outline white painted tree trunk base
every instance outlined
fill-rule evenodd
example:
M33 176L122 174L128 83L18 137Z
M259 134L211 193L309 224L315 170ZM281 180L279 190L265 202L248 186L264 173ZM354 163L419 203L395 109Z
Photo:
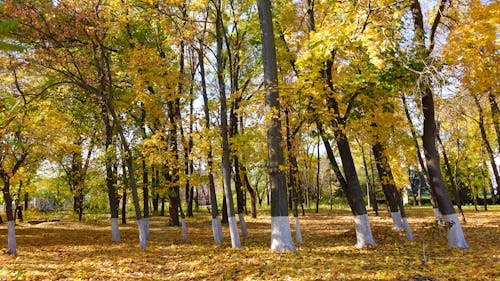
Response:
M220 240L222 241L224 239L222 229L222 224L219 216L217 216L217 225L218 223L217 229L219 233Z
M145 235L145 239L148 240L150 239L149 218L143 218L143 226Z
M370 225L367 214L363 214L365 215L360 215L354 216L355 228L356 232L357 242L355 246L357 248L361 248L368 244L375 246L376 244L375 242L372 234Z
M186 223L184 218L181 218L182 237L182 240L184 244L187 244L187 236Z
M298 217L294 217L295 227L295 232L296 242L297 244L301 244L303 243L301 231L299 220L299 218Z
M11 254L16 255L17 253L16 244L15 225L15 221L8 221L8 249L7 254Z
M139 233L139 237L140 247L142 250L146 250L146 235L143 222L143 219L141 219L137 221Z
M403 217L403 226L407 234L407 237L410 242L414 242L414 240L411 228L409 225L408 221L406 217Z
M279 216L277 217L271 217L271 226L272 230L271 237L271 251L296 251L295 247L292 240L290 228L290 224L288 216Z
M247 238L248 236L248 232L244 217L244 214L240 213L241 214L238 214L240 225L241 230L241 234L243 238Z
M111 218L111 223L112 237L112 241L117 242L121 241L120 240L120 236L118 222L118 218Z
M393 230L399 231L403 231L404 229L402 222L401 216L399 212L390 212L393 223Z
M234 216L229 216L231 217L228 217L230 233L231 238L232 248L241 248L241 244L238 231L236 220Z
M213 218L212 221L212 227L214 240L216 244L216 245L220 246L222 240L220 236L221 231L219 229L218 219L217 218Z
M438 224L438 225L443 226L444 224L444 222L440 212L438 208L433 208L433 211L436 218L436 220Z
M452 227L448 230L448 247L469 248L469 246L466 241L463 232L460 222L456 213L452 213L454 214L444 215L443 217L444 221L451 223L452 222L453 223Z

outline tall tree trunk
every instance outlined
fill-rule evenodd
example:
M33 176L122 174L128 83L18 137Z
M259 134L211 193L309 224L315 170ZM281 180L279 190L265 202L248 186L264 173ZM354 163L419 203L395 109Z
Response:
M222 233L221 224L220 220L218 216L218 207L215 186L213 171L213 158L212 145L210 142L209 146L207 158L208 177L209 183L208 181L210 196L210 200L212 220L212 227L214 240L216 245L220 245L222 238ZM200 72L202 88L202 93L204 104L203 108L204 110L205 124L205 128L210 131L210 120L209 105L206 82L205 73L204 63L203 48L203 42L200 42L200 46L198 51L199 59Z
M279 116L280 110L278 84L277 64L271 8L270 0L257 0L262 42L262 53L264 69L264 83L266 94L266 102L267 110L274 113L266 125L267 131L268 159L268 172L272 188L271 191L271 222L272 226L271 241L271 250L278 251L294 251L296 250L291 237L290 226L288 215L286 176L280 167L284 165L281 125Z
M222 140L222 149L223 153L222 158L222 166L224 189L225 197L227 205L227 211L232 247L235 248L241 248L241 244L235 217L234 206L231 188L231 167L230 158L229 135L227 115L227 105L225 89L225 84L223 74L224 70L224 66L222 50L223 40L223 25L221 0L215 1L216 7L216 44L217 76L220 101L221 128Z
M436 146L436 136L437 132L435 116L434 99L431 84L422 85L421 100L424 120L423 127L424 132L422 137L424 152L426 159L430 182L431 192L436 201L440 211L444 218L451 226L448 231L448 246L455 246L461 248L469 248L465 239L461 225L449 196L444 186L443 180L439 163L439 155ZM441 17L446 6L447 0L440 0L438 6L438 10L435 16L430 32L430 44L428 49L425 48L425 30L423 24L424 20L421 7L418 0L413 0L411 8L412 10L415 29L415 39L417 47L417 53L422 60L428 60L434 47L434 39Z

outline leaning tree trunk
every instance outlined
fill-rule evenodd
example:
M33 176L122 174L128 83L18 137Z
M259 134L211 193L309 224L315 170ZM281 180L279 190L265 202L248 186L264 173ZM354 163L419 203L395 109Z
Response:
M422 93L422 107L424 118L424 125L423 144L430 181L430 185L438 205L440 211L443 216L444 220L448 222L451 226L448 231L448 246L456 246L460 248L467 248L469 247L464 237L461 225L449 196L444 185L439 162L439 157L436 145L436 127L433 94L429 86L427 86L424 93Z
M372 147L377 169L382 186L386 201L390 211L391 217L393 221L393 228L396 230L403 230L402 218L398 208L398 204L396 194L397 192L391 168L390 168L387 157L384 155L385 149L382 144L378 141L372 146Z
M271 225L272 229L271 238L271 250L280 251L294 251L296 250L291 237L290 226L288 215L286 177L281 168L284 164L283 150L282 145L282 136L280 118L280 111L278 85L277 63L270 0L257 0L262 42L262 53L264 69L264 83L266 94L266 100L267 110L273 113L267 124L268 166L268 171L272 188L271 191Z
M390 209L391 211L391 216L393 220L394 229L406 231L408 240L412 243L413 239L412 232L407 219L400 193L395 184L393 174L386 155L385 148L380 141L377 140L375 145L372 148L379 176L382 182L384 193Z
M409 124L410 130L415 147L417 152L417 156L419 163L421 169L425 176L426 181L430 184L430 179L429 174L424 162L423 158L421 154L420 145L419 146L417 135L409 110L405 95L403 93L402 98L401 96L404 108L406 117ZM436 197L432 194L432 190L428 190L430 191L430 198L433 209L435 215L437 220L440 221L441 217L436 200L433 198ZM419 176L418 197L418 203L420 207L422 204L422 184Z
M226 202L228 219L232 246L234 248L241 248L241 244L235 217L234 206L231 188L231 170L230 157L229 136L227 114L227 105L225 89L225 84L223 74L224 69L222 53L223 35L223 29L221 0L216 0L216 42L217 77L219 89L220 105L222 144L222 149L223 153L222 158L222 166L224 190Z
M453 175L446 151L446 150L440 136L438 133L437 138L437 139L440 145L441 145L443 157L446 169L446 174L451 184L455 199L456 202L455 202L457 206L462 217L464 224L466 221L462 208L462 205L459 191L457 187L455 179Z

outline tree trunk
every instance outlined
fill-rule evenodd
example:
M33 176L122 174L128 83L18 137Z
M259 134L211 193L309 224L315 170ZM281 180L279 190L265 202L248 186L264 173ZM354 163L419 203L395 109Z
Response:
M393 222L393 229L400 230L404 228L402 223L402 219L401 215L399 211L399 194L395 185L391 167L385 154L385 147L377 140L372 147L377 169L382 186L386 201L390 211Z
M225 84L223 74L224 70L222 49L223 39L223 24L221 0L215 1L216 7L216 45L217 75L220 104L221 125L222 143L222 149L223 153L222 158L222 168L224 188L224 192L227 205L227 211L232 247L235 248L241 248L241 244L235 217L234 206L231 188L231 168L230 157L229 136L227 114L227 105L225 89Z
M257 218L257 205L256 207L257 201L257 193L255 189L251 186L247 173L246 167L245 166L241 166L245 185L245 186L249 193L250 193L251 207L251 214L252 218Z
M490 162L490 164L492 168L495 180L497 187L499 187L500 185L500 175L495 160L495 156L493 150L489 141L487 135L484 122L484 115L482 107L477 96L474 96L474 100L479 112L479 120L478 122L483 145L486 149ZM494 205L495 203L495 196L492 196L493 202ZM494 195L494 192L491 194ZM493 187L492 190L493 192Z
M404 94L401 96L405 112L406 117L409 124L410 129L413 141L417 152L417 156L419 163L421 171L423 172L428 183L430 183L429 174L425 165L423 158L421 154L420 145L419 146L417 135L409 110L405 95ZM418 206L422 206L422 185L424 184L420 183L417 190L418 190L417 197L418 195ZM437 203L434 198L431 192L431 203L434 209L438 209ZM437 219L440 219L439 213L437 213Z
M488 92L488 96L490 104L493 123L496 134L498 144L498 148L500 151L500 110L497 102L492 88L490 88Z
M448 231L448 246L456 246L460 248L468 248L468 244L466 243L460 223L456 214L449 196L445 188L439 163L439 156L436 147L436 127L433 94L430 88L426 86L424 94L422 92L422 107L424 118L424 125L423 144L427 165L430 181L430 187L435 198L440 211L446 221L450 223L452 226Z
M213 171L213 164L212 145L210 142L209 147L207 161L208 175L209 183L208 181L210 196L210 200L212 220L212 228L214 240L216 245L220 245L223 238L222 235L221 223L218 216L218 207L215 186ZM210 130L210 122L209 105L206 82L205 73L204 63L203 46L203 42L200 42L199 52L198 50L199 60L200 72L202 88L202 93L204 104L205 129Z
M16 255L17 253L16 243L15 226L15 222L14 215L12 207L12 198L10 194L10 177L6 173L2 171L2 179L4 184L3 187L3 196L5 207L5 211L7 219L8 225L8 249L6 253L9 254Z
M376 187L372 186L371 187L371 182L369 174L368 169L365 152L364 149L364 145L358 141L358 143L361 149L362 156L365 174L366 178L367 186L367 195L369 203L371 203L376 216L378 216L378 206L375 195L374 188Z
M110 119L108 113L108 109L104 103L102 106L102 112L101 112L105 129L105 145L104 149L105 153L106 184L110 209L111 217L112 241L117 242L120 240L119 234L119 230L117 225L118 215L118 202L116 190L114 185L113 174L113 158L110 153L113 148L113 130ZM125 166L125 160L124 163Z
M423 125L423 136L422 136L424 152L426 160L431 194L436 201L439 209L444 218L451 226L448 231L448 246L455 246L461 248L468 248L468 245L464 237L461 225L448 194L445 189L439 163L439 155L436 146L436 138L437 130L436 125L433 92L430 84L421 85L423 90L421 93L421 101L424 120ZM447 1L443 0L439 1L438 10L435 16L430 32L430 43L429 48L425 48L425 38L424 19L419 1L413 0L411 7L414 22L416 47L417 54L421 60L427 61L434 47L434 37Z
M319 207L321 196L320 176L320 139L318 139L317 152L317 162L316 181L316 213L319 213Z
M293 147L293 136L291 132L290 124L289 119L289 111L287 108L285 111L286 139L287 151L289 168L288 187L291 192L291 198L290 202L293 204L292 209L294 218L295 226L295 235L297 244L302 244L302 237L298 213L299 194L298 190L300 186L300 180L297 160L295 156L295 150ZM318 145L319 148L319 142Z
M264 83L266 94L266 104L268 112L274 112L266 125L267 131L268 159L268 172L272 188L271 191L271 223L272 227L271 240L271 250L278 251L294 251L296 250L291 237L290 226L288 215L286 178L284 173L280 167L284 165L281 125L279 117L280 110L279 99L277 65L273 26L270 0L257 0L262 42L262 53L264 69Z
M452 173L451 167L448 158L445 147L440 137L439 132L437 135L437 139L440 145L441 145L443 157L446 169L446 173L452 187L455 199L455 202L459 210L462 217L464 223L466 223L466 221L462 208L462 204L459 191L457 187L455 179Z

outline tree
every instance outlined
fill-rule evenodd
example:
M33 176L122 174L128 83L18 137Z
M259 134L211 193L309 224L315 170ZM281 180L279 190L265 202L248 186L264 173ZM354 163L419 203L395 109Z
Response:
M283 170L284 160L282 144L282 137L280 115L280 110L278 84L278 78L274 37L271 8L271 4L269 0L257 0L259 14L259 18L262 37L262 53L264 69L264 82L266 94L266 101L268 113L267 130L268 162L268 169L271 185L271 225L272 229L271 240L271 250L280 251L294 251L296 250L291 237L287 203L287 193L286 178Z
M432 86L426 78L420 81L427 81L420 85L421 91L421 96L422 110L424 118L422 140L430 182L430 187L437 202L440 211L443 215L443 217L451 226L448 231L448 246L455 246L461 248L468 248L468 244L465 240L460 222L454 210L453 205L445 188L439 162L439 155L436 146L436 125L434 96ZM411 7L412 11L415 30L415 34L416 54L418 59L422 61L422 65L427 65L423 62L429 61L431 52L433 51L435 44L435 38L436 32L447 3L446 0L439 1L437 13L433 20L430 32L430 44L426 49L425 45L425 32L423 24L424 20L421 7L418 0L414 0Z

